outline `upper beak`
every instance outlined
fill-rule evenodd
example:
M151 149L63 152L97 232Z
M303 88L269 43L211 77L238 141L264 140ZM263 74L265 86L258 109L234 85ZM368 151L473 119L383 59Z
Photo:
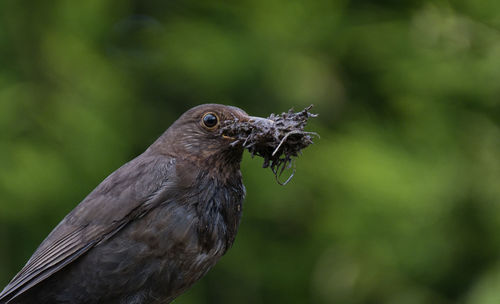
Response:
M266 118L264 118L253 116L249 116L248 122L254 124L262 124L271 126L272 125L275 123L274 121Z
M272 127L275 123L274 121L266 118L264 118L253 116L248 116L244 115L247 117L243 117L242 121L245 121L249 123L253 126L258 128L267 127ZM231 140L233 140L236 138L226 135L222 135L223 138Z

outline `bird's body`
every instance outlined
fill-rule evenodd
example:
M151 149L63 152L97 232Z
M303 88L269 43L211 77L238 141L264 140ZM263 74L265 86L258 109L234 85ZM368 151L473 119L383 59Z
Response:
M168 303L188 288L205 274L231 246L235 238L240 219L245 192L239 167L243 148L231 145L231 139L223 137L212 128L209 115L213 115L218 119L251 119L246 113L237 108L210 104L194 108L184 114L152 145L142 154L112 173L71 212L62 221L41 244L26 265L0 294L0 303L68 303L77 304L110 303L125 304Z

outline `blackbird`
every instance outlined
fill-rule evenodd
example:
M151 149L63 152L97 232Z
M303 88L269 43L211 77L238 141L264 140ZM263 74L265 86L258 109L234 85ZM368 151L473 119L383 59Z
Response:
M250 123L274 123L270 120L249 116L239 108L215 104L205 104L190 109L169 127L146 151L111 174L62 220L41 244L26 264L0 294L0 303L69 303L73 304L96 303L113 304L168 303L185 291L205 274L233 244L240 221L245 191L240 170L243 149L241 145L232 145L234 138L219 133L220 122L235 121L246 121Z

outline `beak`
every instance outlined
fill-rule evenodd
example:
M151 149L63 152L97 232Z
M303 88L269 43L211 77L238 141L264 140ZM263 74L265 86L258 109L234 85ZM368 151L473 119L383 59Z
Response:
M250 116L248 120L249 123L254 124L261 124L265 125L270 126L274 125L275 122L272 120L265 118L258 117L252 116Z
M262 130L263 129L272 128L275 123L274 121L266 118L264 118L253 116L246 116L240 121L244 122L248 122L252 128L260 129ZM222 135L223 138L229 140L236 140L236 138L226 135Z

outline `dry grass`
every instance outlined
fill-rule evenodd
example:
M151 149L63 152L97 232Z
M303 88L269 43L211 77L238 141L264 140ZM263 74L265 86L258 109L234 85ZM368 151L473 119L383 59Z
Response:
M295 172L295 167L286 181L282 182L279 179L285 170L294 167L293 157L297 157L303 149L312 144L315 136L319 136L317 133L304 131L309 118L318 116L309 112L312 105L299 112L294 112L292 109L279 115L272 114L265 120L260 120L255 122L237 121L230 121L224 122L221 128L221 133L236 139L233 145L241 145L250 152L252 156L256 155L264 158L263 168L270 167L276 177L276 180L282 185L288 184Z

